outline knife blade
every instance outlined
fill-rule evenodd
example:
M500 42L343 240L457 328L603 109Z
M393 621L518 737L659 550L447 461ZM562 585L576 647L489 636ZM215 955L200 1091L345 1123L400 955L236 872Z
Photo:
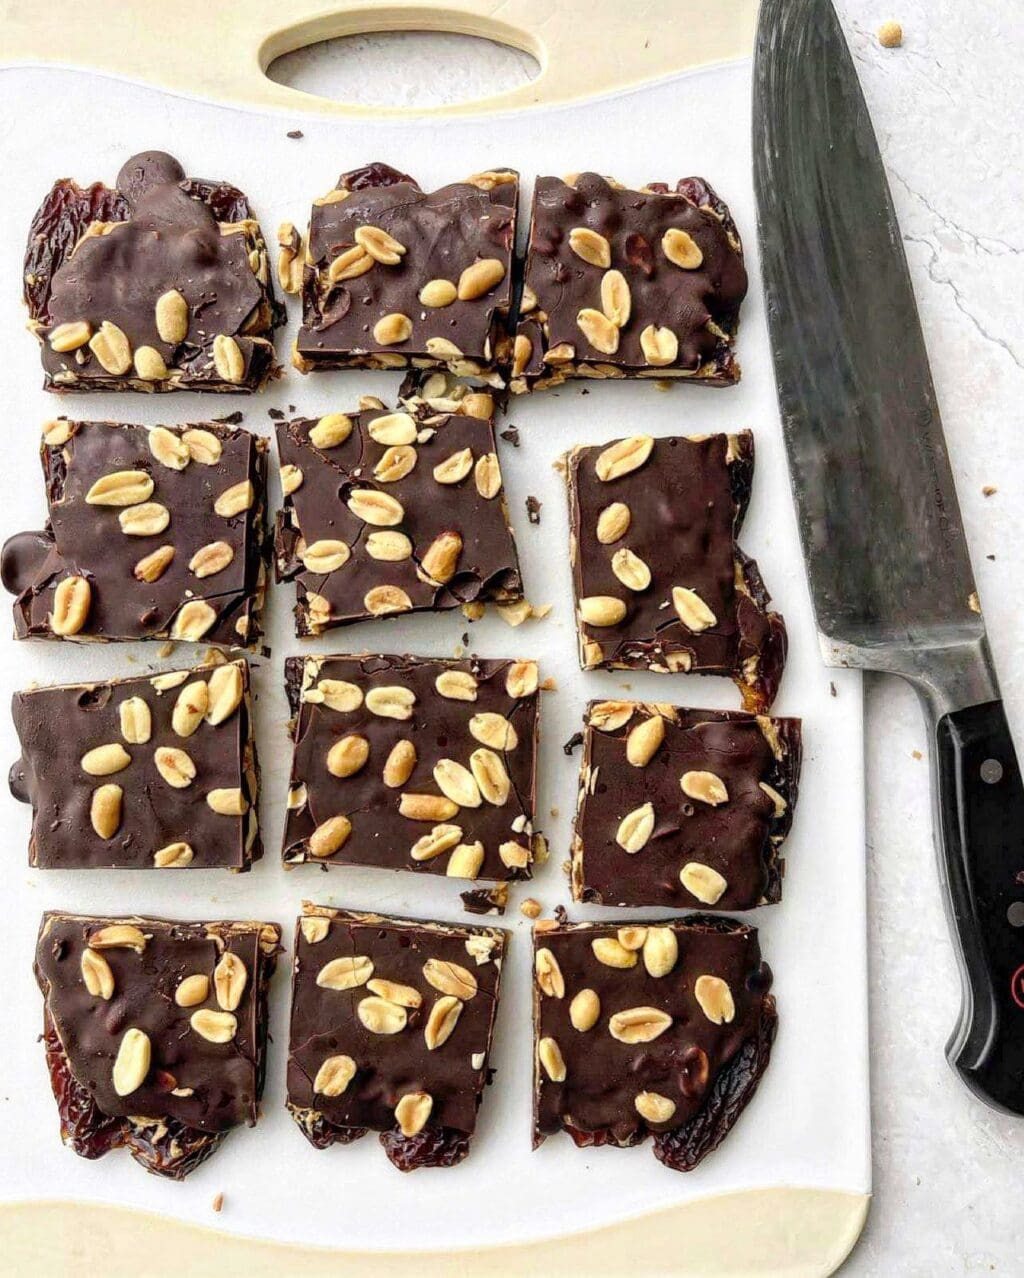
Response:
M762 0L753 75L753 156L762 270L780 411L812 600L825 662L904 676L918 689L930 724L940 877L961 973L961 1009L946 1049L948 1060L978 1097L1003 1110L1024 1115L1024 931L1024 884L1024 787L992 663L901 235L876 140L850 52L830 0Z

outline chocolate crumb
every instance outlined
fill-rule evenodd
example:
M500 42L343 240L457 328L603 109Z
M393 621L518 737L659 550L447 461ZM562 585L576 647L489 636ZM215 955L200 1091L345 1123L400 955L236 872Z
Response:
M474 888L460 893L464 908L467 912L478 915L503 915L507 907L509 890L507 883L500 883L488 888Z
M525 503L529 522L534 525L539 525L540 521L540 512L543 504L533 495L528 495Z
M236 410L231 413L221 416L212 418L216 422L233 426L241 424L243 420L243 414L240 410Z
M268 416L273 420L283 420L285 416L283 410L275 408L268 409Z
M559 905L555 907L554 914L560 924L564 924L568 922L568 915L564 906Z
M295 130L288 131L286 135L289 139L301 139L305 136L301 129L293 129Z
M500 432L500 437L517 449L520 445L520 434L518 430L514 425L510 425L506 430Z
M986 559L990 561L996 561L996 554L987 554Z
M830 692L830 696L834 698L838 696L837 691L834 681L830 681L829 688Z
M584 737L582 732L576 732L563 744L563 752L567 757L571 757L573 753L584 741Z

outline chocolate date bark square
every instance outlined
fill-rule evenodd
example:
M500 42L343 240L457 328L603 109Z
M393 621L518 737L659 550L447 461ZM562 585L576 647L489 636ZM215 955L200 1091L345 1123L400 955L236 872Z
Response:
M470 603L506 603L522 599L522 579L502 483L491 420L472 415L491 406L490 396L474 394L446 405L452 411L437 411L422 397L398 412L374 409L278 423L277 432L285 504L275 524L275 555L277 580L295 580L298 599L295 611L297 633L304 637L363 620L411 612L453 610Z
M539 682L535 662L479 659L449 660L367 654L360 656L289 658L286 662L286 686L294 717L294 748L283 853L285 863L364 865L467 879L501 880L531 878L533 862L547 851L542 836L534 830Z
M154 150L133 156L123 166L112 189L98 182L84 189L69 179L58 180L33 218L24 261L24 297L30 315L29 326L41 344L45 388L52 391L254 391L278 374L272 340L274 327L284 322L284 310L275 301L264 237L245 195L230 184L187 177L177 159Z
M516 227L518 175L508 170L487 171L429 193L422 191L414 179L386 165L375 163L341 175L334 190L313 203L302 283L303 319L292 360L303 373L325 368L442 368L502 388L510 353L508 319L513 293L512 264ZM298 234L286 223L279 237L284 258L281 269L296 290L300 282L293 265L302 249Z
M534 929L535 1098L534 1103L534 1148L555 1132L565 1131L580 1148L610 1145L629 1147L653 1137L653 1154L672 1170L691 1171L725 1139L755 1092L768 1064L777 1021L771 971L761 957L756 929L723 917L693 915L679 920L629 924L539 922Z
M733 353L740 306L748 288L742 246L729 210L702 178L680 179L673 193L661 182L634 191L589 171L568 178L542 177L536 181L510 388L515 394L558 385L570 378L684 378L710 385L728 385L739 380L740 370Z
M12 713L22 750L9 775L13 797L32 805L32 830L29 845L29 865L47 869L220 868L246 872L262 854L257 814L259 771L254 737L248 663L240 661L133 678L27 689L13 694Z
M413 921L306 905L296 931L290 1042L287 1075L288 1109L305 1136L318 1149L349 1143L375 1130L390 1161L401 1171L456 1165L468 1155L484 1090L489 1080L488 1061L497 1009L502 964L509 934L498 928Z
M264 1081L268 1030L267 991L280 949L280 927L266 922L174 922L143 917L108 918L46 912L39 932L34 970L44 1000L43 1041L64 1143L83 1158L96 1159L122 1146L149 1172L179 1181L213 1154L234 1126L256 1124Z
M573 899L608 906L661 906L678 909L744 910L781 900L784 865L779 852L791 826L797 796L802 753L800 720L624 701L594 701L587 708L571 871Z
M736 543L749 500L754 466L754 437L746 430L737 434L654 439L642 434L618 440L605 447L578 447L569 455L568 471L572 570L582 668L623 668L730 675L740 688L745 709L760 713L770 708L782 676L787 646L784 619L772 609L756 563Z
M59 419L45 425L41 453L49 516L45 529L14 534L4 545L0 567L4 587L14 596L15 637L89 641L175 639L232 647L257 646L267 573L264 558L267 442L245 430L213 422L172 429Z

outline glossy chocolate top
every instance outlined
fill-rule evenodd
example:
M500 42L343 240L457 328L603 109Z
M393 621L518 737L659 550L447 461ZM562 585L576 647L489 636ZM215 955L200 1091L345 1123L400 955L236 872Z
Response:
M397 357L399 365L416 356L456 365L463 357L485 369L493 367L512 297L512 265L518 190L518 175L509 171L491 172L427 193L413 179L379 163L340 176L336 190L313 204L309 249L314 266L306 270L303 294L303 323L296 346L300 355L314 364L336 362L349 356L383 355ZM408 322L394 341L375 326L386 316L404 317ZM476 286L464 273L480 261L494 263L493 275ZM382 242L362 238L375 228L386 234ZM447 283L450 287L423 292L430 282Z
M287 689L296 714L295 743L283 856L286 862L319 860L324 864L369 865L465 878L500 879L529 877L533 854L536 737L538 718L537 669L535 663L494 660L438 660L366 654L360 657L292 658L286 662ZM336 850L316 852L314 834L340 815L352 827Z
M785 632L781 617L772 612L756 566L735 544L750 497L754 457L753 436L748 430L737 434L653 439L640 435L598 446L576 448L570 456L568 481L573 548L573 578L578 608L587 600L609 600L622 616L579 623L583 667L604 665L729 674L740 684L747 709L766 710L774 697L784 664Z
M33 804L33 818L28 861L39 868L247 868L261 853L255 807L257 779L249 697L248 663L240 661L224 665L129 679L26 690L13 694L12 713L23 751L10 772L10 788L16 799ZM96 807L100 788L119 791L111 800L108 823Z
M111 919L48 913L43 918L36 953L35 974L75 1080L86 1087L103 1115L175 1119L199 1131L219 1132L242 1123L254 1124L262 1082L262 1056L266 1035L265 984L272 971L281 931L274 925L253 923L182 923L142 918Z
M535 184L523 303L520 309L514 391L565 380L557 374L581 363L607 365L625 375L669 376L682 374L718 382L733 382L740 374L730 348L748 283L740 242L727 208L701 178L682 179L673 193L662 183L631 191L593 172L576 175L570 183L554 177L540 177ZM593 310L613 321L614 333L595 342L579 314ZM601 285L609 271L620 273L619 294L626 306L610 305ZM652 359L643 333L653 325L672 348Z
M175 637L233 646L252 646L258 641L264 570L261 559L264 538L266 442L244 430L209 422L172 429L58 419L48 425L41 451L49 510L47 529L12 535L2 550L2 577L5 588L15 595L16 637L86 637L107 640ZM83 578L84 617L54 628L55 592L64 578Z
M445 1129L471 1135L485 1084L507 933L500 929L413 922L316 908L298 920L288 1071L289 1104L318 1112L334 1127L392 1131L397 1128L396 1107L403 1096L420 1092L429 1098L429 1113L421 1130ZM351 1079L334 1096L313 1086L327 1061L341 1057Z
M744 910L781 897L782 865L777 852L792 823L801 763L800 720L758 718L738 712L689 710L663 704L649 706L626 702L591 702L588 707L573 855L573 891L576 899L606 905ZM636 750L654 713L661 719L662 737L649 756Z
M631 923L628 930L605 924L562 924L534 933L535 964L534 997L539 1054L535 1125L539 1140L563 1127L624 1144L684 1127L704 1109L712 1120L718 1079L748 1043L762 1035L761 1019L775 1013L770 995L771 971L761 959L757 930L734 921L693 916L683 920ZM565 1069L561 1081L552 1078L544 1063L553 1059L543 1040L554 1043Z
M126 161L112 191L98 185L83 191L65 178L56 184L33 220L26 257L26 299L40 335L48 386L54 389L253 389L265 380L273 364L273 350L268 341L276 317L263 237L242 193L225 184L188 179L176 159L161 152L145 152ZM126 340L129 361L141 349L159 354L165 373L151 376L139 357L122 368L87 343L105 325L113 325ZM157 301L172 291L180 297L183 310L180 332L169 329L158 313ZM215 362L214 340L228 338L236 345L241 364L228 375ZM55 330L70 324L87 326L82 342L63 349Z
M509 601L523 595L518 556L509 524L491 422L461 413L430 412L422 402L416 413L371 411L278 423L277 436L286 500L276 528L275 545L278 580L296 580L299 599L296 614L298 634L309 634L371 617L409 611L436 611L456 608L467 602Z

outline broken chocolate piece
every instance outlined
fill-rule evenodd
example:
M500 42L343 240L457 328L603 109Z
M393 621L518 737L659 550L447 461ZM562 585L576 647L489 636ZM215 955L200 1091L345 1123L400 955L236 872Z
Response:
M227 392L259 390L276 372L272 330L284 322L284 311L275 301L263 235L244 194L228 184L187 178L176 160L162 152L145 152L126 161L112 190L98 183L84 190L67 178L56 183L33 219L25 256L24 295L30 317L29 326L41 343L46 389L54 391L134 390L148 392L186 389Z
M32 804L33 815L28 864L40 868L226 868L245 872L262 854L256 809L259 773L253 729L248 663L241 661L133 678L29 689L13 694L12 714L23 752L10 771L10 787L15 799Z
M283 854L284 862L375 866L472 879L495 880L529 878L541 838L534 830L538 673L533 661L417 659L410 656L290 657L286 662L286 686L295 717L293 758Z
M348 1144L374 1129L391 1163L401 1170L453 1166L467 1156L488 1075L488 1061L508 933L500 929L413 921L306 905L297 926L288 1073L288 1110L304 1134L319 1150L335 1143Z
M756 929L726 918L696 915L681 919L623 925L540 922L534 928L535 1105L534 1146L561 1129L580 1147L635 1145L653 1135L655 1157L675 1170L690 1171L726 1137L754 1093L768 1062L777 1020L769 967L761 959Z
M149 1172L179 1180L211 1155L234 1126L256 1123L265 1074L267 1034L267 990L280 948L280 930L275 924L248 922L174 922L145 918L101 918L49 912L43 916L36 952L35 974L44 998L44 1044L64 1142L82 1157L97 1158L122 1145Z
M588 704L570 878L574 900L610 906L653 906L742 910L781 900L784 864L778 852L789 831L797 798L801 759L800 720L622 701L603 701Z
M84 640L176 639L252 649L258 644L266 573L264 561L267 442L242 429L209 422L174 429L101 422L76 422L61 418L46 424L40 450L50 517L44 530L13 534L3 546L1 572L4 587L14 595L15 637Z
M515 394L559 385L570 378L684 378L710 385L728 385L739 380L740 370L732 350L747 279L739 236L726 206L701 178L680 179L674 193L660 182L630 191L612 180L587 171L565 180L541 176L535 185L525 277L515 341L510 388Z
M604 446L578 447L569 455L568 476L573 575L582 668L623 668L730 675L742 691L745 710L765 712L774 700L785 664L786 632L782 617L772 610L756 564L736 544L750 497L754 460L753 436L746 432L660 439L638 434Z

